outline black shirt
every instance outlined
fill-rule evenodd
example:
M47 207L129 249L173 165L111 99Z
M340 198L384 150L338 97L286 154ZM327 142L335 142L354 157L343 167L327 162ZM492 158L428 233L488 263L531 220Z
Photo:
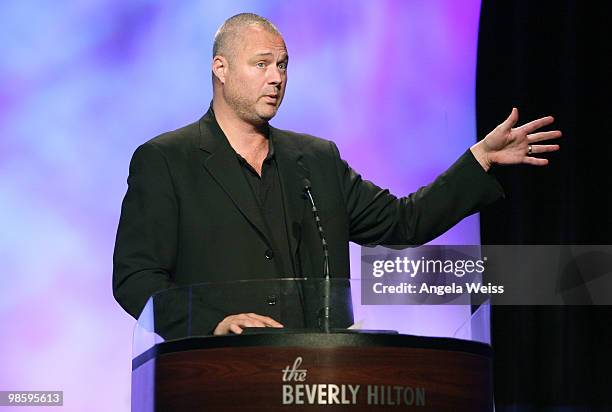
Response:
M262 164L261 177L257 172L240 154L236 153L244 175L249 184L261 212L268 236L272 243L272 257L275 261L278 273L284 277L294 277L293 260L291 256L282 191L280 183L279 173L275 157L272 139L268 139L269 146L268 153Z

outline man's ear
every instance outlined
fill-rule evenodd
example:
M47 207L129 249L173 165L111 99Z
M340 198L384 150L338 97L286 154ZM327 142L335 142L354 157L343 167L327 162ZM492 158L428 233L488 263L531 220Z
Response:
M223 56L218 55L213 58L212 67L212 71L214 76L218 79L221 84L225 83L228 67L228 63L227 59Z

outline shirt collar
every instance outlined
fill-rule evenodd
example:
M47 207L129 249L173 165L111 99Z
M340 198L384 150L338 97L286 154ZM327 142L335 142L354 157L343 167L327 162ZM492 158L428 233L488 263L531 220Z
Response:
M222 136L230 147L236 154L240 160L246 162L246 160L231 147L227 138L218 124L213 108L212 100L210 104L209 110L212 115L212 118L218 129L221 133ZM266 137L268 141L268 153L265 159L264 158L264 162L270 160L274 158L275 153L272 136L271 137L270 129L268 126L268 132Z

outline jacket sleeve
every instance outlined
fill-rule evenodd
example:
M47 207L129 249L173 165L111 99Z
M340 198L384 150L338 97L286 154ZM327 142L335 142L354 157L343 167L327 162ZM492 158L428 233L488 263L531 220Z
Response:
M448 169L428 185L407 196L398 198L389 192L360 177L339 155L337 147L331 142L336 157L337 171L349 220L350 240L362 245L409 245L414 246L426 243L448 230L462 219L476 212L504 195L503 190L495 178L484 170L469 149Z
M135 318L139 316L149 297L156 292L175 286L171 274L174 270L177 251L178 205L166 159L158 147L151 143L145 143L135 151L130 164L127 192L123 201L113 257L113 295L120 305Z

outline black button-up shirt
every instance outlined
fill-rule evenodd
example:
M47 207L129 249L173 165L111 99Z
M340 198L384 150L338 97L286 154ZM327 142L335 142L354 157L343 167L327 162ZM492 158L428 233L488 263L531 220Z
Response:
M278 169L275 157L272 139L268 139L269 146L268 153L262 164L261 177L257 172L242 156L236 153L246 179L249 183L256 201L259 206L271 245L272 251L266 251L266 258L274 259L280 276L294 277L293 262L287 229L285 210Z

